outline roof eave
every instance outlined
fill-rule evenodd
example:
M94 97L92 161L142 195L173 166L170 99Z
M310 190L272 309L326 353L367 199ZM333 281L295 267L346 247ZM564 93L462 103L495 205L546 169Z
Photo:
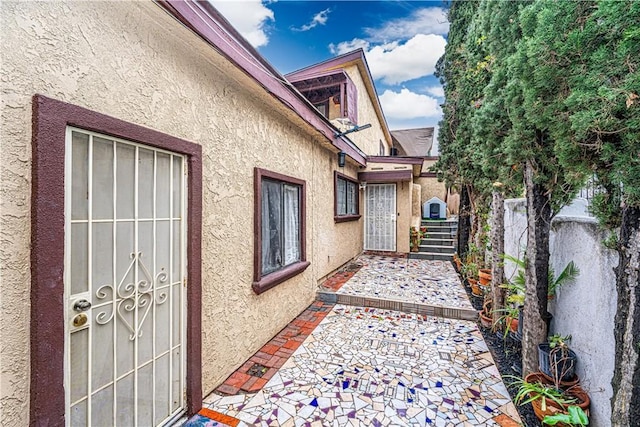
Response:
M256 82L285 106L296 113L303 120L318 131L332 145L339 150L344 152L358 164L366 166L366 155L349 139L343 136L336 139L338 129L334 126L296 89L248 43L240 33L207 1L185 0L157 0L157 3L176 19L192 31L223 56ZM243 55L243 51L248 55Z

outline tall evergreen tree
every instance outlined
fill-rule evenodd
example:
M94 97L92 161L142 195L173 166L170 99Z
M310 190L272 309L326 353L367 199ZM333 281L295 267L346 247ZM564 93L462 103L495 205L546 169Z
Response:
M528 373L537 370L538 362L537 345L546 340L549 316L547 309L550 223L554 215L574 198L584 181L584 175L568 173L556 156L556 142L553 130L564 108L558 95L566 86L562 65L556 61L555 53L559 45L564 43L568 34L578 23L579 9L590 6L588 2L563 2L537 1L522 9L520 16L522 37L516 51L509 59L507 90L510 95L509 113L512 124L512 130L506 140L506 149L512 158L523 166L527 203L528 236L527 241L525 274L526 280L523 340L523 372Z
M565 116L556 121L556 136L563 143L558 146L559 157L566 167L579 173L593 173L602 190L595 199L595 212L603 225L613 230L619 227L619 237L615 246L620 256L616 273L617 305L614 333L616 341L611 426L628 426L638 424L640 415L640 2L626 1L599 1L595 7L583 8L578 19L579 25L568 35L562 54L566 59L567 90L560 93L566 109Z
M526 2L507 2L496 0L482 1L478 11L477 18L482 29L486 52L485 58L489 79L483 90L479 105L472 118L473 138L483 155L482 170L487 179L494 183L493 192L491 236L492 264L492 297L494 313L494 321L498 319L505 302L505 289L499 285L505 282L503 265L500 258L504 250L504 197L516 197L521 194L522 184L522 176L521 169L513 168L511 161L504 148L504 141L512 128L506 106L507 100L504 89L507 81L507 72L506 59L514 53L521 36L518 18L519 12Z

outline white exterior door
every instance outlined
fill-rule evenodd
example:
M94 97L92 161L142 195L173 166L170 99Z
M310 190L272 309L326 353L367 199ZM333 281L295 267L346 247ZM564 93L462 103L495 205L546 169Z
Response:
M164 423L180 415L185 405L185 260L186 162L184 156L78 129L68 128L66 140L65 191L65 303L66 307L65 370L66 420L68 426L152 426Z
M379 251L396 251L396 184L370 184L366 186L365 195L365 249Z

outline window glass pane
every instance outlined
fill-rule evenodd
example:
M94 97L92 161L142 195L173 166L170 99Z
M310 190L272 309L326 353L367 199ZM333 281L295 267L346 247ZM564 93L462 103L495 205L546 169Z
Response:
M282 192L280 183L267 180L263 180L262 187L262 274L267 274L276 270L283 266L282 250Z
M71 215L72 219L81 219L86 220L88 216L88 171L89 161L88 157L89 145L89 136L74 131L72 134L72 176L71 180L72 186L72 210Z
M284 185L284 254L285 266L300 260L300 228L299 193L299 188L296 186Z
M337 214L342 215L346 214L347 210L346 205L346 181L341 178L337 178Z
M134 200L136 179L135 172L136 151L135 147L126 144L118 143L116 147L116 189L117 193L116 198L116 210L118 219L134 219ZM108 193L94 189L94 194L108 194ZM94 199L94 203L98 203L103 198ZM94 142L97 142L100 138L94 138ZM104 143L110 147L111 142ZM94 143L94 156L96 144ZM107 185L112 185L110 181ZM105 211L109 208L105 206ZM96 185L95 179L93 184Z
M112 219L114 216L114 205L113 201L114 185L114 165L113 158L114 152L113 141L97 137L93 137L93 166L92 189L92 213L93 219ZM118 196L119 198L128 191L119 187L131 187L134 181L131 174L125 174L126 178L116 180ZM127 164L131 167L133 166L132 150L130 150L126 161L119 150L118 161L123 160L123 165L117 167L123 167L125 171L129 170ZM133 200L131 195L131 199L123 202L130 209L125 213L128 215L133 213Z
M351 182L347 182L347 214L357 214L358 209L357 208L357 188L355 183Z

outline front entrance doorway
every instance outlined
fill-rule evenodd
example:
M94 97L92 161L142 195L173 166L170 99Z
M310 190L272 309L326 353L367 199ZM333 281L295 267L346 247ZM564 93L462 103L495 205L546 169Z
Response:
M65 350L65 417L67 425L155 426L165 423L181 415L185 411L186 255L186 156L95 133L68 127L66 133L65 186L65 262L64 280Z
M365 195L365 250L384 251L396 251L396 184L370 184L366 186Z

